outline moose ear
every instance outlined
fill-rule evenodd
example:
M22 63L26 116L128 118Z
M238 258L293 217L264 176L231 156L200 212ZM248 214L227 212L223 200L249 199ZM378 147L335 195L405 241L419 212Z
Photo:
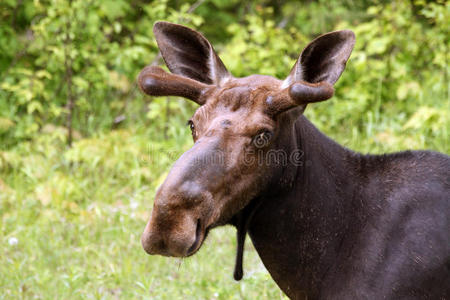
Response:
M179 75L207 84L218 85L231 76L207 39L198 32L183 26L167 22L157 22L154 26L153 30L156 38L157 43L166 64L172 73Z
M283 85L286 87L297 81L304 81L310 83L318 83L324 81L332 85L338 80L345 67L347 61L353 48L355 41L355 36L353 32L349 30L342 30L328 33L318 37L309 44L302 52Z
M334 92L333 85L338 79L345 68L346 63L352 51L355 41L355 36L353 32L349 30L344 30L325 34L317 38L308 45L302 52L287 78L284 81L273 105L269 105L268 111L273 114L279 113L295 107L301 106L304 110L308 103L323 101L332 97Z

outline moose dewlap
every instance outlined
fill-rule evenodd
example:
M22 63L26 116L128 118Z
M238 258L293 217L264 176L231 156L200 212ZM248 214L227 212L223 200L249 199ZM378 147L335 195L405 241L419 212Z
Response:
M450 157L436 152L426 151L409 151L386 155L364 155L350 151L323 135L302 114L308 104L329 99L352 51L355 40L353 32L346 30L328 33L319 37L305 47L286 80L260 75L236 78L231 75L206 38L199 33L186 27L159 21L154 27L154 33L162 55L171 74L156 66L144 68L138 78L141 91L154 96L171 95L185 97L201 105L188 122L195 144L177 160L163 183L157 191L151 216L142 236L142 245L149 254L184 257L192 255L201 247L209 230L220 225L231 224L237 227L238 245L234 278L242 279L243 246L247 232L264 264L280 288L292 299L450 299Z

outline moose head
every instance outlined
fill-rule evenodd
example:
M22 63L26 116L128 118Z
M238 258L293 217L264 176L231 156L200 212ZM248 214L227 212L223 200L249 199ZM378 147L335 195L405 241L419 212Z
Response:
M288 141L291 136L293 122L304 110L308 103L323 101L332 97L334 90L333 86L343 71L352 50L355 40L353 32L346 30L328 33L317 38L304 49L287 78L282 81L269 76L255 75L237 79L231 75L206 38L198 32L182 26L166 22L157 22L154 26L154 33L161 53L171 74L156 66L148 66L141 71L138 78L139 86L144 93L154 96L179 96L187 98L201 105L188 122L195 145L176 161L163 184L157 190L151 217L141 238L146 253L180 257L190 256L200 248L209 230L215 227L229 223L237 224L236 217L262 193L274 192L266 189L282 184L289 184L284 178L289 178L289 165L275 160L260 160L272 150L295 151Z

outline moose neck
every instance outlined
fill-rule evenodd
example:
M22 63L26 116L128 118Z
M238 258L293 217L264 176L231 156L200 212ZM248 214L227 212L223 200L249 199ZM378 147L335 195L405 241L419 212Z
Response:
M349 222L352 218L352 200L358 192L352 187L359 186L353 174L353 163L358 155L342 147L316 129L302 114L291 126L290 135L283 143L283 149L289 153L295 150L303 154L300 161L289 160L289 164L277 171L275 177L281 176L272 182L267 191L277 191L261 198L261 202L250 223L248 231L254 245L263 262L273 278L288 296L295 299L301 299L305 296L315 298L319 291L322 280L336 259L342 242L348 229ZM304 291L304 295L297 293Z

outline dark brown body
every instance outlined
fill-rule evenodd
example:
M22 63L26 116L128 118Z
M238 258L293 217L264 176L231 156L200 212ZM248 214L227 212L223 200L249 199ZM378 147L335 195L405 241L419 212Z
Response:
M450 229L450 161L447 156L434 152L416 151L380 156L364 156L345 149L323 135L302 115L295 123L291 138L304 152L302 166L290 166L281 172L286 175L273 182L258 200L262 202L255 213L249 226L249 235L264 264L281 289L292 299L448 299L450 295L450 231L443 228Z
M157 22L153 30L163 57L172 74L157 67L146 67L139 76L139 85L144 92L151 95L175 95L190 99L201 105L189 121L194 143L193 147L179 158L156 193L154 207L141 239L143 247L147 253L181 257L193 255L201 247L210 229L226 224L234 224L237 229L238 246L234 278L242 279L243 247L247 231L264 264L280 288L292 299L450 299L450 159L447 155L426 151L413 151L375 156L358 154L342 147L319 132L302 114L307 104L329 99L334 93L333 86L343 71L355 41L354 34L348 30L332 32L318 37L305 48L287 78L282 81L269 76L255 75L236 79L228 72L210 44L201 34L185 27L165 22Z

